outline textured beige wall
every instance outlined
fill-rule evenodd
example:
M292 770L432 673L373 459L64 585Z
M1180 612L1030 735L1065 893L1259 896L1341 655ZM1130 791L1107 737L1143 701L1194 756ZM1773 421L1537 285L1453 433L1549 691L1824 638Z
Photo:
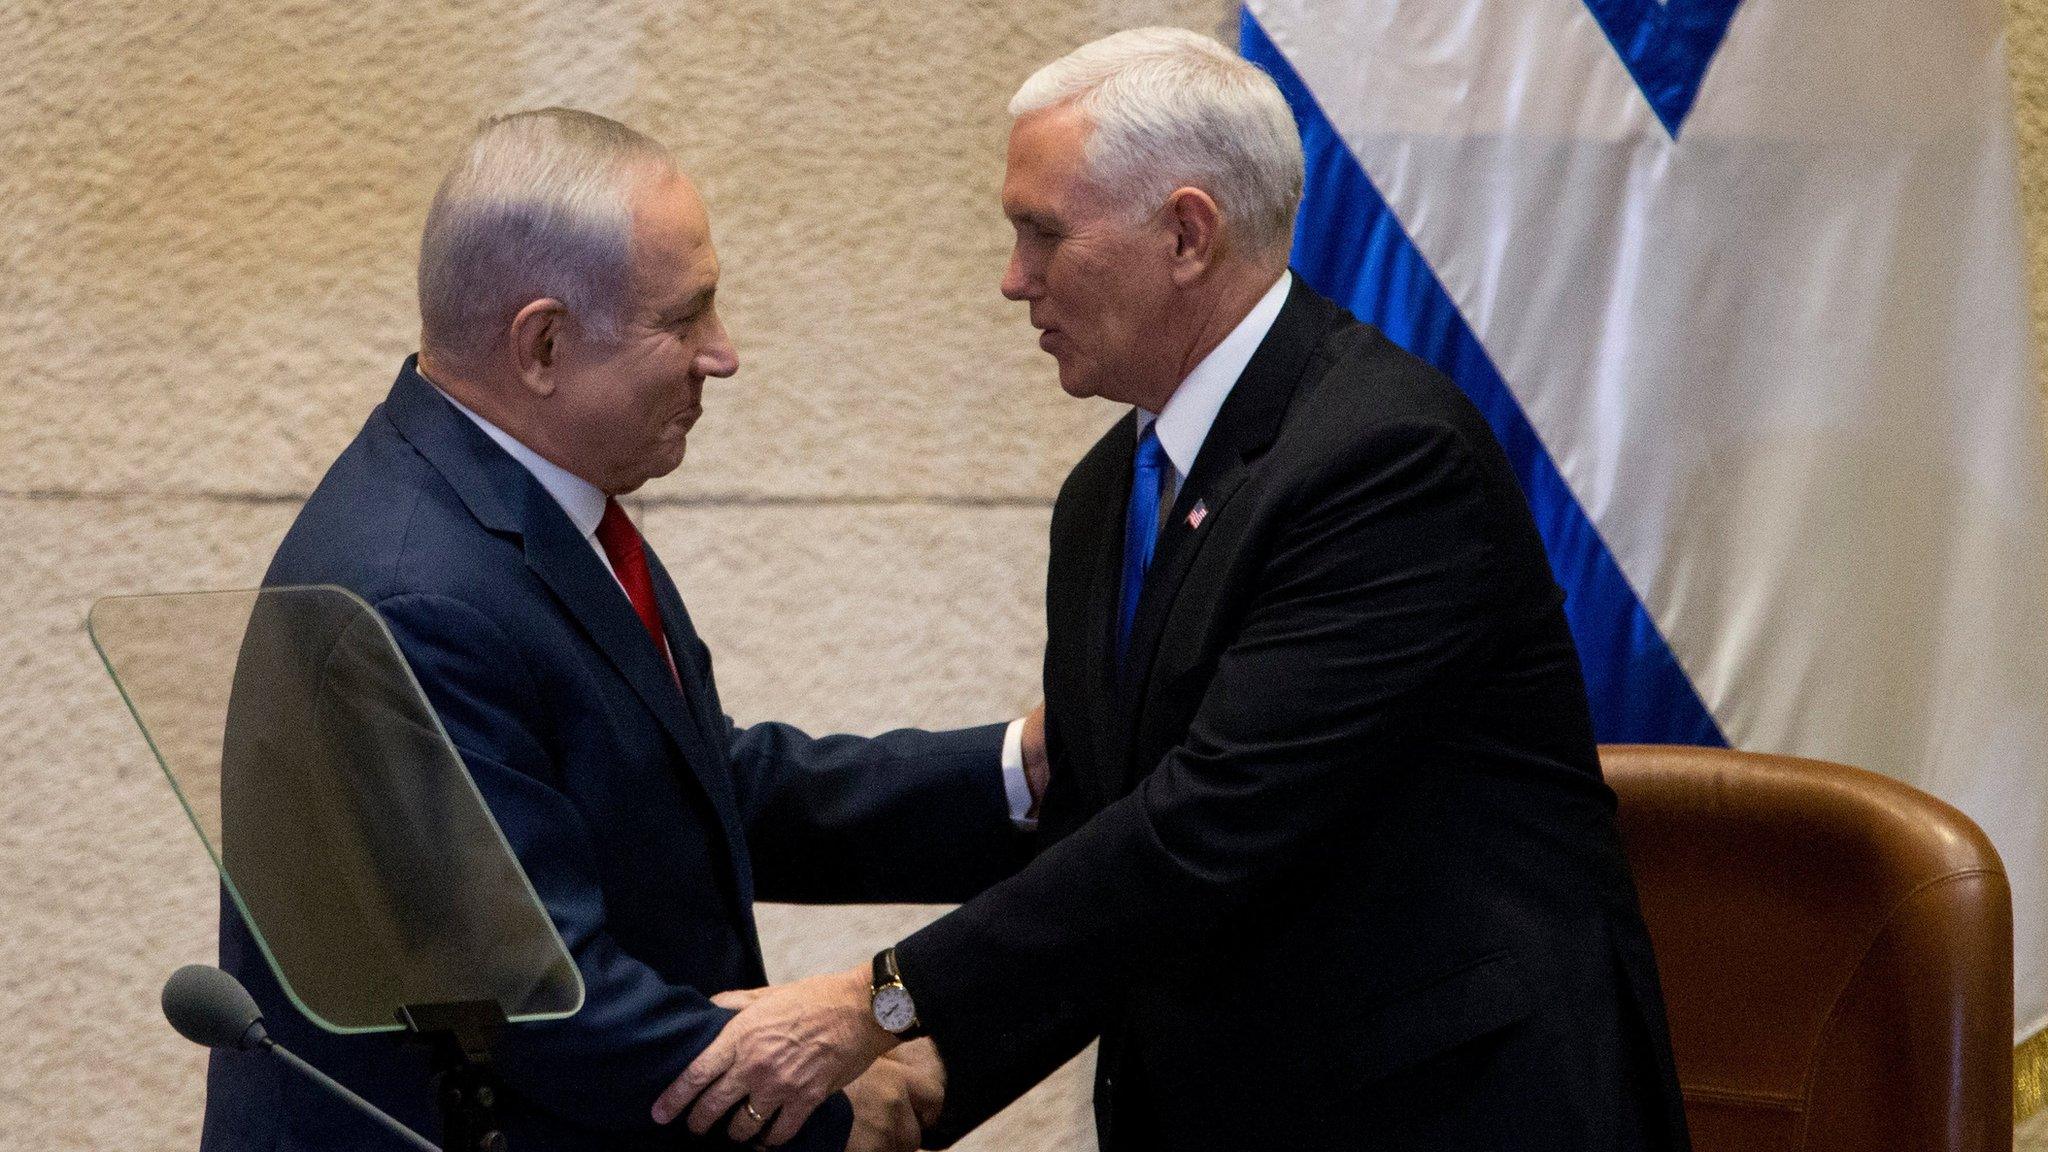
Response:
M0 399L0 744L0 1010L10 1029L0 1068L0 1150L191 1148L196 1145L204 1058L161 1023L155 994L170 968L213 957L214 890L206 860L82 634L85 606L102 593L252 586L301 499L382 394L415 336L411 261L427 198L451 150L481 114L560 101L619 116L676 146L706 192L727 276L720 297L744 363L737 381L713 383L687 465L634 507L689 598L734 714L853 731L1007 718L1035 702L1047 509L1064 469L1113 412L1063 399L1020 311L996 294L1008 235L995 206L1008 94L1036 63L1113 28L1165 21L1213 31L1231 10L1222 0L1012 0L1003 3L717 2L556 3L260 0L242 4L0 2L0 293L0 361L11 369ZM775 974L789 976L857 963L934 909L766 910L761 918ZM1078 1068L972 1138L981 1149L1092 1148Z
M80 622L96 594L252 585L304 493L360 422L413 342L411 250L433 179L471 120L490 111L561 101L615 114L675 143L707 191L728 276L721 298L742 351L743 375L713 389L688 465L635 509L689 597L736 715L858 730L1010 715L1034 698L1046 508L1061 473L1110 411L1061 399L1018 311L995 295L1007 231L993 209L1007 92L1033 65L1104 30L1161 20L1213 31L1231 11L1223 0L872 5L854 2L540 4L262 1L226 7L125 0L88 4L0 2L0 293L0 360L11 369L0 407L0 824L0 1011L11 1028L0 1070L0 1150L178 1148L196 1143L203 1059L158 1019L155 990L170 967L212 956L213 888L205 860L85 641ZM2012 52L2036 284L2048 283L2048 4L2013 0ZM930 914L930 909L767 910L762 924L778 976L839 967ZM1074 1069L971 1141L982 1149L1091 1148L1082 1080ZM2037 330L2048 335L2048 297L2036 292Z

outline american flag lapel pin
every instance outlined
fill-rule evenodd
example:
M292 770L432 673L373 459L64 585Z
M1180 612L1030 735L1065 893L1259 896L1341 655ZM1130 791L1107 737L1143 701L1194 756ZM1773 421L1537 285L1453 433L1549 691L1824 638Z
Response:
M1187 515L1186 522L1190 530L1198 529L1208 514L1208 510L1204 501L1199 499Z

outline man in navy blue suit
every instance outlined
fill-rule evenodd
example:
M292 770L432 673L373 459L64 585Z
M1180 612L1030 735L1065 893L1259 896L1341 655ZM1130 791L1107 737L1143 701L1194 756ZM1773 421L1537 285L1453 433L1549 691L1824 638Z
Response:
M958 901L1011 872L1024 858L1020 826L1033 799L1023 765L1040 763L1036 720L951 732L815 739L782 724L736 728L720 708L709 659L673 583L615 499L680 465L707 377L732 375L738 359L714 306L719 267L701 200L665 149L619 123L553 108L487 121L439 189L425 228L419 265L423 347L312 495L276 555L267 584L341 584L373 604L392 632L575 959L588 992L581 1012L560 1022L507 1028L496 1047L505 1133L516 1152L728 1146L655 1125L648 1105L734 1015L709 997L765 982L752 902ZM277 1038L417 1130L435 1129L425 1052L390 1036L329 1036L291 1006L237 915L222 916L222 964L252 988ZM203 1146L209 1152L372 1147L385 1137L261 1055L214 1055ZM806 1122L792 1146L810 1149L912 1147L939 1099L938 1063L927 1047L855 1081Z

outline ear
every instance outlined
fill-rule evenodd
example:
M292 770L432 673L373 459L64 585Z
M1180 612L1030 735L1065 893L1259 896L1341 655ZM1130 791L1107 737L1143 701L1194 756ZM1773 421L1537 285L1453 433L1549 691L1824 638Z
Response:
M558 350L557 345L564 332L567 310L559 300L544 298L529 303L513 318L507 337L515 368L522 383L534 396L543 397L551 395L555 387L553 375Z
M1221 214L1216 202L1204 191L1191 187L1181 187L1170 194L1165 205L1165 219L1175 243L1171 273L1176 284L1185 287L1199 280L1217 261L1221 254Z

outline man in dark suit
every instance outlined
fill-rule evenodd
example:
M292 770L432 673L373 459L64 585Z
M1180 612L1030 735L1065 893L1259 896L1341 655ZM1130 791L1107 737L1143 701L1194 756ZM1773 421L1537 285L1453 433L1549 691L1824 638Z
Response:
M957 901L1021 864L1022 726L816 739L777 723L738 729L722 714L709 659L673 583L614 498L679 466L707 377L732 375L737 359L714 305L718 266L702 204L665 149L618 124L587 114L547 109L488 121L440 188L426 226L420 263L423 347L312 495L276 555L267 584L341 584L372 604L397 641L576 962L587 994L581 1011L561 1021L506 1028L495 1047L505 1133L518 1152L678 1147L648 1116L648 1103L733 1016L710 995L765 982L753 901ZM331 1036L289 1004L239 917L223 911L222 963L251 987L279 1040L418 1130L436 1130L426 1052L391 1036ZM210 1152L369 1147L386 1137L267 1057L229 1052L212 1057L204 1146ZM937 1096L929 1050L852 1082L795 1134L797 1146L823 1150L914 1146L917 1107Z
M1052 513L1045 682L1051 776L1035 862L861 968L760 993L657 1105L709 1121L735 1098L800 1105L906 1035L935 1036L948 1076L938 1142L971 1128L1100 1035L1095 1111L1102 1147L1115 1150L1670 1149L1687 1145L1654 963L1599 771L1576 655L1530 513L1485 422L1453 385L1285 271L1303 161L1285 103L1269 79L1205 36L1150 28L1088 45L1029 79L1015 100L1003 201L1017 237L1003 292L1028 304L1066 392L1133 405L1070 474ZM764 1037L812 1036L807 1060L773 1050Z

